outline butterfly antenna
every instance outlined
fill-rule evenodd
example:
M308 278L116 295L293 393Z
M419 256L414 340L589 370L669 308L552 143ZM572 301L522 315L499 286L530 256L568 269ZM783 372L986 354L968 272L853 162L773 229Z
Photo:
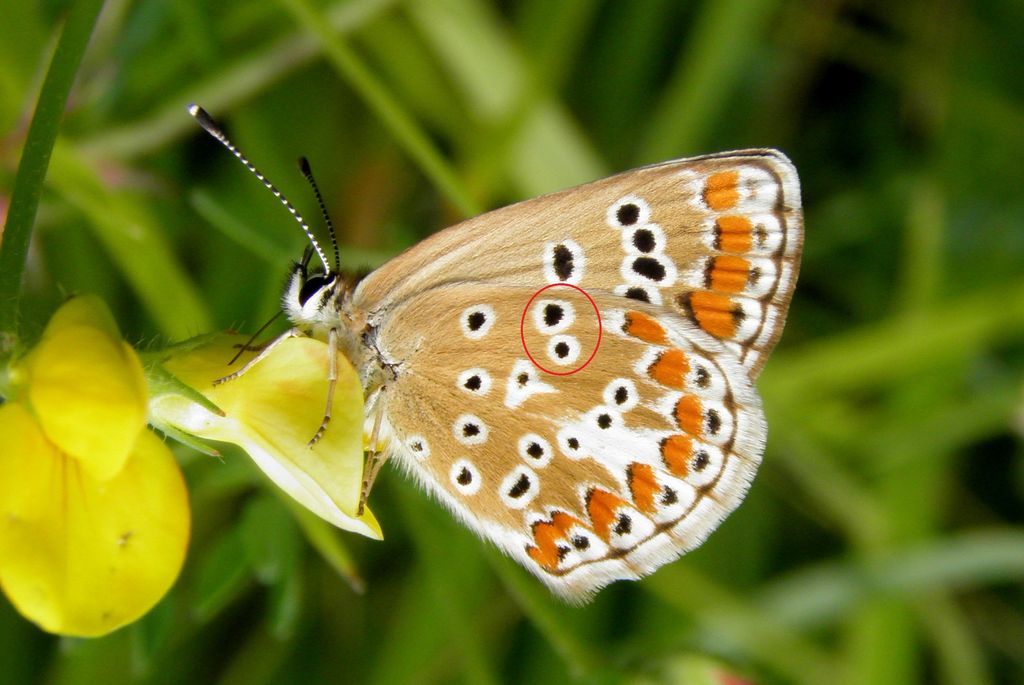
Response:
M209 114L203 108L191 103L188 107L188 111L204 130L224 145L284 206L292 215L300 225L322 262L325 272L330 272L330 267L323 251L308 225L299 212L281 192L239 151ZM332 241L334 239L332 230Z
M300 170L310 185L313 191L320 208L323 219L329 232L334 254L335 272L340 274L340 261L339 248L334 225L329 215L321 193L312 173L308 159L304 156L299 158L299 166Z

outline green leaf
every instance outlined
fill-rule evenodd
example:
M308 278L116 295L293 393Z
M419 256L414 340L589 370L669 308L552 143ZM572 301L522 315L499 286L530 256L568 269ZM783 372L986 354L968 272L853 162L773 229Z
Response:
M241 528L237 526L232 528L218 540L201 560L192 605L193 614L201 622L209 621L242 595L249 584L250 574L249 559Z
M289 512L276 498L269 495L261 495L250 500L245 507L240 524L240 531L249 564L257 580L266 585L278 584L298 563L299 551L297 531Z

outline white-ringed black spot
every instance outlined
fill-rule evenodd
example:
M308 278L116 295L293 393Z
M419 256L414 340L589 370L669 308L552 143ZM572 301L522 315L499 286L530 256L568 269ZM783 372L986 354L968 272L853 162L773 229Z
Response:
M630 287L625 294L626 297L639 301L650 303L650 296L644 288L640 287Z
M710 455L705 451L701 450L693 457L692 469L697 472L703 471L710 463Z
M624 203L618 207L616 214L616 218L621 225L626 226L633 225L638 221L640 214L640 209L635 203Z
M624 229L636 225L642 225L648 223L651 218L651 212L648 203L634 195L627 195L617 200L608 207L606 213L606 222L611 228Z
M554 303L550 303L545 306L543 316L545 325L552 327L561 322L564 316L564 310L562 306Z
M608 414L604 413L599 415L596 420L598 426L602 429L606 429L610 428L613 422L612 417Z
M478 396L486 396L490 392L493 382L489 373L486 369L480 368L471 368L461 372L457 378L456 382L459 388L471 395Z
M529 379L529 375L526 373L522 373L517 376L517 382L520 387L524 386L528 383Z
M582 448L582 441L578 433L572 428L567 427L561 430L557 437L558 446L561 452L567 457L574 460L586 456Z
M422 436L416 435L408 437L405 442L406 447L408 448L416 460L422 461L428 458L430 454L429 444Z
M521 473L516 481L508 491L508 495L510 498L517 499L523 496L530 488L531 480L525 473Z
M525 461L535 467L542 468L546 466L551 460L553 456L550 445L547 440L535 433L527 433L520 437L518 443L518 453Z
M716 409L712 408L707 411L706 418L706 430L711 435L717 435L721 427L722 423L721 417Z
M583 551L589 548L590 542L588 538L584 536L580 535L574 535L571 540L573 546L578 550Z
M461 443L465 445L476 445L483 444L488 439L488 428L479 417L470 414L466 414L457 418L453 426L454 437Z
M459 493L463 495L470 496L476 494L479 490L482 484L482 479L478 470L473 463L466 459L460 459L451 465L449 473L450 482Z
M700 388L705 389L709 387L711 382L711 376L705 367L697 367L695 374L695 384Z
M666 275L666 268L661 262L652 257L637 257L632 264L632 268L635 273L655 282L660 282L664 280Z
M567 366L576 362L580 356L581 350L579 341L573 336L566 334L552 335L547 344L547 353L550 359L560 366Z
M536 497L539 491L540 479L533 470L528 467L519 465L503 479L498 492L505 505L513 509L524 509Z
M562 545L557 545L556 549L559 561L563 561L564 559L569 553L571 551L569 547Z
M678 494L673 488L665 487L659 502L664 506L670 506L678 502Z
M627 378L616 378L609 383L602 392L602 397L604 405L608 407L616 407L619 411L624 412L632 410L639 402L639 395L635 383L631 380Z
M614 528L614 532L619 535L627 535L632 529L632 521L628 515L621 513Z
M552 252L553 260L553 268L555 273L560 281L567 281L572 275L574 268L574 256L572 250L564 244L559 244L554 247Z
M650 229L644 228L639 228L632 234L632 243L637 250L643 253L649 253L655 250L657 240L654 234Z
M478 340L484 337L490 330L494 324L495 320L495 315L493 307L481 304L471 306L462 311L460 321L463 333L468 338L474 340Z
M544 277L548 283L564 283L577 284L584 277L586 262L586 256L582 247L575 241L567 239L554 242L548 242L544 244L542 255L542 262Z

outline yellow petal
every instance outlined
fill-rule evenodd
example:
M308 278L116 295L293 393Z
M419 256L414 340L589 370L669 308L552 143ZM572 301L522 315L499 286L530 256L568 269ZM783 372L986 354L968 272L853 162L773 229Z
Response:
M50 632L78 636L103 635L142 616L166 593L177 576L184 560L190 524L187 493L179 468L162 440L143 430L123 469L114 477L103 482L92 477L79 461L62 454L48 441L31 415L20 405L12 403L0 407L0 585L20 613Z
M145 423L147 391L141 363L136 353L121 340L109 311L98 298L83 296L70 300L57 311L46 328L42 340L26 359L28 374L28 400L46 435L63 452L79 459L92 476L101 480L112 477L121 469Z
M345 358L339 355L339 375L335 391L331 422L321 440L312 448L307 445L320 424L327 399L327 344L311 338L295 338L282 342L267 357L239 377L214 387L213 381L240 367L226 365L236 351L233 345L246 342L243 336L221 336L212 344L177 354L165 363L167 370L214 402L225 413L221 417L181 395L164 394L150 400L151 419L205 439L230 442L243 448L267 476L289 495L327 521L343 529L380 539L380 527L368 508L360 518L355 516L362 479L363 453L363 395L357 374Z

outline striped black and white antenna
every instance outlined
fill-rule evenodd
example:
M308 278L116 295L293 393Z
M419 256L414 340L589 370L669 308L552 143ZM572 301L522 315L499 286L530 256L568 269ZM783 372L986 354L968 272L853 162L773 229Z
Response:
M219 126L205 110L197 105L189 104L188 111L204 130L221 143L276 197L295 219L299 224L322 262L325 272L330 273L331 269L325 254L312 232L300 213L291 203L233 144ZM330 225L331 237L335 247L335 263L339 262L337 254L337 244L332 224ZM317 189L318 199L323 209L323 202Z
M335 230L333 223L328 213L326 206L319 188L314 178L308 159L304 156L299 158L299 164L300 170L311 187L319 206L324 221L329 233L332 244L335 267L335 273L341 273L339 247Z

